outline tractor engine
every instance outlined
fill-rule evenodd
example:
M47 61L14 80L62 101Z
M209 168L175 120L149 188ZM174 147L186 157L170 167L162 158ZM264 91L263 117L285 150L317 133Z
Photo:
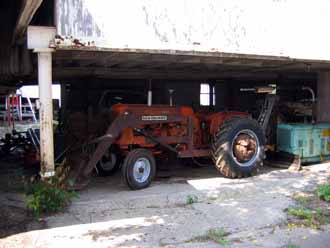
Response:
M200 120L195 115L193 111L190 107L175 107L159 105L155 105L147 107L139 105L125 105L119 104L112 107L112 120L126 113L132 113L142 120L145 120L145 124L140 124L139 126L132 128L131 127L125 128L115 143L122 150L126 150L132 147L140 147L149 148L156 147L158 144L151 138L160 138L165 143L172 146L176 146L180 151L186 148L186 143L179 139L189 135L189 125L191 125L194 136L193 144L201 144L200 125ZM193 123L188 123L190 118ZM173 121L169 121L169 119L173 119Z
M183 136L187 135L188 130L187 129L187 125L185 125L181 123L170 123L167 125L162 127L162 129L166 135L167 136L172 136L176 137L179 136Z

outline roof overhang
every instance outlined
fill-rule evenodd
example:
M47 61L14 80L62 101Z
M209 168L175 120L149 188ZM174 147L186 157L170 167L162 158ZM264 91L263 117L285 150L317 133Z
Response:
M196 79L207 79L246 78L259 80L262 79L276 79L280 75L285 75L299 78L313 78L318 71L326 70L330 70L330 61L293 59L289 57L270 56L247 54L241 54L214 52L182 51L172 50L132 49L117 49L89 47L69 47L57 47L54 54L54 59L53 73L56 78L78 78L83 77L114 78L149 78Z

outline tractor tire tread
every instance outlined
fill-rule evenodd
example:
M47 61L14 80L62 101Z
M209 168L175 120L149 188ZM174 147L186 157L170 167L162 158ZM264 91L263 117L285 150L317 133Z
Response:
M228 178L242 178L250 176L255 175L259 168L263 164L262 160L264 157L264 147L265 139L261 128L258 123L254 120L249 118L243 117L235 117L227 120L223 123L222 127L220 127L218 132L215 136L215 138L211 147L211 153L212 159L215 164L215 166L219 171L223 175ZM260 137L258 137L260 144L260 151L259 155L256 159L254 165L248 169L242 170L237 166L234 165L229 153L229 145L231 142L232 132L238 129L242 125L247 125L256 131Z

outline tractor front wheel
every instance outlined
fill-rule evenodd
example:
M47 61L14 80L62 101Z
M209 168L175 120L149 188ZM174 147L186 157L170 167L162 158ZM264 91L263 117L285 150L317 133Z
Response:
M112 152L110 150L105 154L104 154L100 160L96 165L98 175L103 176L107 176L111 175L115 172L116 172L119 167L119 164L116 154Z
M129 152L126 157L123 163L122 168L122 172L126 182L131 189L136 190L145 188L149 186L153 179L155 175L156 170L156 166L155 159L153 155L149 150L143 149L136 149Z
M215 136L212 146L212 157L216 167L225 177L234 178L239 178L253 175L263 163L263 161L265 154L264 150L265 144L265 139L263 131L259 124L254 120L241 117L239 118L233 118L225 122L221 127L219 131Z

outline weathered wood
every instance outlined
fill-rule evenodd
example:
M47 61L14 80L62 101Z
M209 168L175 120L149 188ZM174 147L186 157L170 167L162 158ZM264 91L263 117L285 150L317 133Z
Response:
M13 35L12 42L13 43L14 43L18 40L23 37L24 33L26 30L35 13L40 6L43 0L23 0L22 2L22 6L17 21Z
M263 72L273 70L271 71L289 70L295 70L304 69L301 71L306 71L307 67L305 63L293 62L292 63L274 64L276 65L265 66L261 68L251 70L254 72Z
M263 79L276 78L278 74L284 72L288 75L298 71L303 79L313 77L318 68L330 68L330 63L326 61L307 61L311 66L312 70L308 71L301 67L301 64L307 64L306 60L300 60L283 57L248 55L231 54L221 53L214 53L175 51L170 52L161 50L117 49L93 49L86 47L69 49L60 47L54 55L55 65L58 60L60 65L55 68L57 76L68 78L81 77L86 76L106 78L178 78L182 79L219 78L236 78Z
M140 78L142 79L155 78L190 79L195 79L218 78L259 78L275 79L277 76L277 74L271 73L261 73L257 75L253 73L236 71L235 73L231 72L220 72L222 71L214 72L210 71L184 70L166 70L166 68L161 68L156 70L144 69L131 69L111 68L111 71L107 68L93 67L87 69L83 69L78 67L73 67L69 68L67 67L65 68L59 68L61 69L54 68L53 72L55 77L65 78L86 77L86 76L106 78Z

